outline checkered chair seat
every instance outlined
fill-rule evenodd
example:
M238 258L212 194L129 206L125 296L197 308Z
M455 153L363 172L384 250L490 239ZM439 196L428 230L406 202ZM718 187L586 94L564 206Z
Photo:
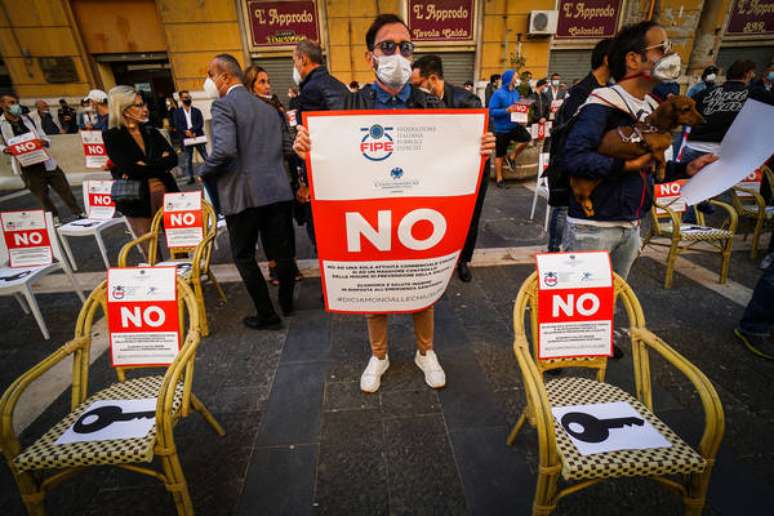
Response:
M733 238L733 233L727 230L703 226L699 226L692 224L682 224L680 235L682 240L691 241L715 241ZM660 234L663 236L671 236L673 232L673 227L671 222L661 222Z
M584 378L559 378L546 382L545 387L549 401L554 406L563 406L624 401L629 403L671 443L673 447L641 450L623 450L582 456L557 420L554 425L558 453L561 457L563 478L570 480L592 479L627 476L648 476L695 473L702 472L706 465L705 460L634 397L615 386Z
M741 216L757 218L759 209L757 204L753 204L741 203L739 213ZM765 215L768 220L774 218L774 206L765 206Z
M21 471L48 469L58 469L70 467L132 463L142 462L149 463L153 458L153 451L156 439L156 426L143 438L72 443L61 445L54 444L59 438L80 416L96 400L157 398L163 380L163 376L149 376L116 383L88 398L71 413L15 458L14 464ZM182 404L182 383L179 383L173 403L173 415L178 413Z

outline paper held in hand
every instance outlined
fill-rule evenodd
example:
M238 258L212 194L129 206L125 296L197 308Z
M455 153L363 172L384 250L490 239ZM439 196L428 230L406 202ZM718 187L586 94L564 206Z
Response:
M682 194L688 205L694 205L702 201L720 194L735 185L763 164L774 152L774 139L769 128L774 117L774 107L752 99L748 99L730 127L721 143L718 160L706 166L686 183L682 190Z
M184 138L183 141L183 145L185 146L189 146L201 144L206 144L208 141L206 134L201 136L190 138Z
M529 105L520 103L513 105L514 111L511 112L511 121L515 123L522 124L528 124L528 119Z
M22 167L26 167L32 165L45 162L51 158L44 147L43 141L36 136L33 132L29 132L9 139L7 143L11 153Z
M81 130L80 134L85 161L86 168L96 169L100 169L108 162L108 157L102 136L102 132L97 130Z
M557 112L558 112L562 105L564 101L565 100L561 99L559 100L553 100L551 103L550 109L549 120L555 120Z
M0 219L2 223L3 236L9 253L10 267L40 267L50 265L53 260L51 245L44 210L34 210L30 211L0 212Z
M107 286L108 322L112 367L125 366L158 366L171 364L178 352L180 344L180 321L178 313L176 280L177 276L176 267L140 267L134 268L109 269Z
M611 263L608 253L604 251L589 251L585 252L549 253L536 255L538 282L538 359L546 359L612 355L614 290Z
M197 246L203 237L202 200L202 195L200 191L179 193L168 193L164 195L164 226L168 248L185 248Z

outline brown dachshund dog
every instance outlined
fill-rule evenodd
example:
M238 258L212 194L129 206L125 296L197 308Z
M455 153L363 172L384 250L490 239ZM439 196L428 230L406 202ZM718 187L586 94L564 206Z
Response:
M608 131L604 136L597 150L600 154L624 160L635 159L647 153L651 153L656 164L656 176L659 181L664 180L666 165L664 152L672 143L672 130L681 125L694 126L704 122L703 118L696 109L694 100L686 96L673 96L664 102L642 122L638 122L632 127L622 127ZM571 176L570 183L575 198L582 208L586 216L594 216L594 211L591 199L592 192L602 179L589 179Z

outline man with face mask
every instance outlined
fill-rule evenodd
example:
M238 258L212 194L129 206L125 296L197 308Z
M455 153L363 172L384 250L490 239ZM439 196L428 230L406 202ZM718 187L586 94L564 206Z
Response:
M26 186L38 200L44 210L51 212L55 220L58 221L58 212L49 196L49 187L55 190L75 217L83 217L82 212L73 195L64 173L58 165L55 159L51 156L47 161L23 167L13 159L12 165L22 177ZM40 124L35 122L28 116L22 114L21 106L13 95L7 94L0 97L0 106L4 114L0 118L0 131L2 138L0 145L0 151L11 155L7 143L10 139L31 132L48 147L50 142Z
M716 81L718 72L718 68L714 65L710 65L703 70L700 81L690 87L686 94L693 99L697 94L706 89L712 88L716 85Z
M273 107L255 97L242 83L243 73L238 61L230 54L219 54L210 62L204 89L210 97L216 98L212 105L212 151L197 173L206 181L212 181L216 184L222 213L225 217L228 228L233 259L256 309L256 315L243 318L244 325L255 330L279 329L283 326L271 301L266 283L255 259L255 247L261 232L265 235L264 241L273 247L272 253L276 263L280 283L278 293L280 308L286 317L293 313L293 294L295 279L292 247L287 235L292 231L291 201L293 197L284 167L281 121Z
M184 157L184 167L188 174L189 178L188 184L194 184L193 161L193 154L195 149L204 161L207 157L206 144L189 145L187 146L183 144L184 139L199 137L204 135L203 127L204 123L203 116L200 110L192 105L192 98L189 91L185 90L181 90L178 95L182 106L173 110L172 115L172 124L180 140L182 146Z
M90 90L86 98L90 103L92 109L92 113L96 116L96 120L92 125L92 129L97 130L104 131L108 129L108 120L109 116L108 97L104 91L98 89Z
M495 166L496 184L497 188L505 188L503 176L503 162L511 142L515 140L516 146L510 160L513 162L526 147L531 137L525 128L511 120L511 113L516 110L516 104L523 98L518 89L522 83L513 70L506 70L502 75L502 86L493 94L489 104L489 112L496 138Z
M41 126L47 135L55 135L60 134L63 132L58 122L58 120L53 117L50 111L50 108L47 102L43 100L37 100L35 103L35 109L29 113L30 118L37 124Z
M382 14L375 19L366 33L365 39L367 50L364 56L376 75L376 80L353 93L348 92L333 105L331 109L384 109L388 110L438 108L444 107L443 102L436 96L425 92L410 83L411 63L414 47L408 27L401 18L393 14ZM433 349L434 323L434 306L413 314L417 349L414 362L424 374L426 383L433 388L442 388L446 383L445 374ZM387 314L382 314L366 314L372 355L360 381L361 390L365 392L375 392L380 388L381 377L389 367L387 340ZM293 148L303 160L311 147L308 130L300 125ZM482 155L488 155L494 147L494 138L490 133L482 137L481 150Z
M611 43L608 58L609 69L617 84L612 87L595 89L581 108L573 125L568 134L564 150L564 164L569 175L602 180L592 193L594 216L587 217L575 199L571 194L565 237L565 249L571 251L592 249L609 251L614 271L625 280L640 249L640 221L652 207L653 192L652 155L648 153L638 158L626 161L599 154L597 149L604 134L609 130L624 126L630 126L650 114L658 106L649 94L660 81L675 80L680 73L679 55L671 52L671 46L664 28L653 22L648 21L624 27ZM694 175L705 165L717 159L714 155L709 155L687 164L668 163L666 181Z
M545 98L549 105L552 101L557 100L562 100L566 97L567 91L566 89L561 87L561 76L557 73L553 73L550 78L550 82L545 90Z

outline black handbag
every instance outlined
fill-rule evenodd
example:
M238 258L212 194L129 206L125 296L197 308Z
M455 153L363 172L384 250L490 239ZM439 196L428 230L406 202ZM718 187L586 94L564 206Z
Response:
M136 202L141 200L141 190L142 184L140 180L118 179L113 181L111 188L111 196L114 202L122 203L129 202Z

